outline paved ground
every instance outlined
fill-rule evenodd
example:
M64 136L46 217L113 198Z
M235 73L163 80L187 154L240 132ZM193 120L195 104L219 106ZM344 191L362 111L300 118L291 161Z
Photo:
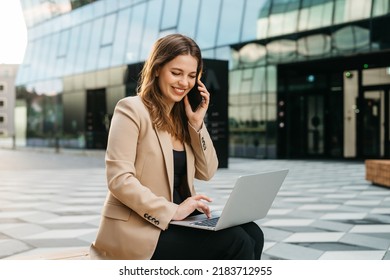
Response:
M263 229L266 240L263 259L303 259L307 260L326 259L373 260L390 259L390 189L371 185L365 178L364 162L307 161L295 160L254 160L231 158L228 169L220 169L211 182L197 182L199 192L206 193L214 198L216 208L222 207L238 175L262 171L288 168L290 171L267 217L257 222ZM57 154L45 151L0 149L0 259L29 259L42 254L87 248L94 239L100 219L100 212L106 193L103 152L94 152L82 155L68 152Z

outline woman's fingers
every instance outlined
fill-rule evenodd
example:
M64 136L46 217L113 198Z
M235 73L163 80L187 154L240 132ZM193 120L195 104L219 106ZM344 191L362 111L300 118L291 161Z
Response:
M211 217L210 209L208 205L202 201L212 202L212 199L205 195L198 194L198 195L193 196L188 198L180 204L173 218L173 220L182 220L192 213L192 212L196 210L196 209L204 213L207 217Z

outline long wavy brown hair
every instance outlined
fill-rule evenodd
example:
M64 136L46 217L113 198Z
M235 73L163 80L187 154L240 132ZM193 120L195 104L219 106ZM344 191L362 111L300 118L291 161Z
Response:
M186 36L179 34L171 34L157 40L154 45L150 54L144 65L140 75L138 90L138 95L142 98L143 102L149 111L153 123L156 128L167 131L179 140L183 142L189 143L188 120L185 112L183 100L175 104L170 112L170 115L167 114L168 110L168 106L164 101L163 96L158 83L157 71L167 63L180 55L192 55L197 61L197 77L200 77L203 69L203 63L200 49L194 40Z

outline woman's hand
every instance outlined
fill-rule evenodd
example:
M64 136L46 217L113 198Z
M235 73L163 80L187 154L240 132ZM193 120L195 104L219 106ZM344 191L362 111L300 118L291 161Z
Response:
M213 201L209 197L204 195L199 194L191 197L189 197L180 204L175 214L172 219L173 220L182 220L189 216L193 211L197 210L204 213L209 219L211 216L210 209L208 205L204 202L202 200L209 202Z
M198 85L198 89L201 95L203 100L200 104L195 112L192 111L188 98L188 96L185 96L184 101L186 114L188 118L188 120L190 124L194 129L198 131L201 127L203 123L210 101L210 94L204 84L204 83L199 80L197 81Z

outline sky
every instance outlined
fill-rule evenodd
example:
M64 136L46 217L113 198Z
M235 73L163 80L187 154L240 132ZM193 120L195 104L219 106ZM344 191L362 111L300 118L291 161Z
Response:
M27 35L26 28L22 13L20 1L18 0L0 0L0 63L9 64L18 64L22 63L27 43Z

